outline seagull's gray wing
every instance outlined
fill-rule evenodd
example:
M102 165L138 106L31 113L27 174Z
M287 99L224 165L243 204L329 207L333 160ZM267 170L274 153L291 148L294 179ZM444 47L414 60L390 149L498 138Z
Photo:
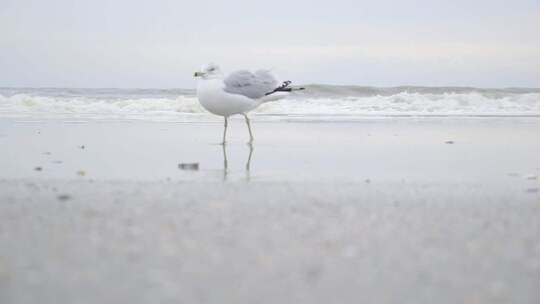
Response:
M254 73L246 70L239 70L228 75L224 80L225 86L224 90L229 93L234 94L242 95L252 99L258 99L263 97L268 93L276 89L278 82L271 72L266 70L259 70Z

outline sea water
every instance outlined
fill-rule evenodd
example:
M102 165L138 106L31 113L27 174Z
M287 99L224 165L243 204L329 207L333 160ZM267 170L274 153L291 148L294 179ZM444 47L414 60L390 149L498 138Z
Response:
M258 119L278 120L283 119L309 119L342 120L369 117L436 117L515 116L540 117L540 89L487 89L456 87L415 87L409 86L384 88L353 86L308 85L304 91L296 92L284 99L264 104L252 113ZM130 119L157 121L190 121L219 119L206 112L198 103L195 90L189 89L100 89L48 88L0 88L0 117L9 117L39 119L69 118L90 119L111 119L115 120Z

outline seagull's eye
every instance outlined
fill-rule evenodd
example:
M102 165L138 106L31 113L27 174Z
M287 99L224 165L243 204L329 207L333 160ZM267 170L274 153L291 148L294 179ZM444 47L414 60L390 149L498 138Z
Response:
M215 71L215 68L211 67L213 68L209 68L208 71L211 72Z

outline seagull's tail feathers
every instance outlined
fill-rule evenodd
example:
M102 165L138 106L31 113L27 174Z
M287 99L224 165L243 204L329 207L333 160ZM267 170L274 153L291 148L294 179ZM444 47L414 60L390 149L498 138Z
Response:
M292 87L289 85L293 82L287 80L282 83L282 85L276 88L272 91L265 94L265 96L266 96L279 92L289 92L303 90L306 88L300 87Z

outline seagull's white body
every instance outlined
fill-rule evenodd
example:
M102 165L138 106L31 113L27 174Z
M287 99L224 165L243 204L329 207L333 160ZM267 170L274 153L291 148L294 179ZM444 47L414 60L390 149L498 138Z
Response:
M253 73L244 70L233 72L225 77L217 65L210 64L203 67L201 71L195 73L195 77L200 77L197 87L197 96L201 105L210 112L224 117L224 123L223 144L225 144L228 121L227 120L229 116L237 114L243 115L246 121L250 136L250 144L253 140L253 135L251 131L250 122L246 113L256 108L265 102L280 99L287 95L294 89L290 87L290 81L285 82L280 86L278 86L278 80L268 71L264 70L260 70Z
M254 100L242 95L228 93L224 90L225 86L222 78L213 78L211 79L199 79L197 87L197 95L200 103L205 109L214 114L226 117L236 114L246 113L258 107L263 101L262 99Z

